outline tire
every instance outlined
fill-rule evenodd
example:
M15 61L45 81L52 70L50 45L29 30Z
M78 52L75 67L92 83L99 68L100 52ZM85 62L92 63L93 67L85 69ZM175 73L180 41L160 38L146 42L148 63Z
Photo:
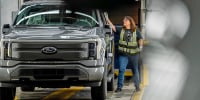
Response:
M107 95L107 70L106 68L104 75L103 80L102 78L101 85L98 87L91 87L91 92L92 100L105 100Z
M31 92L35 90L35 87L21 87L21 90L25 92Z
M0 100L14 100L16 92L16 88L2 87L0 87Z

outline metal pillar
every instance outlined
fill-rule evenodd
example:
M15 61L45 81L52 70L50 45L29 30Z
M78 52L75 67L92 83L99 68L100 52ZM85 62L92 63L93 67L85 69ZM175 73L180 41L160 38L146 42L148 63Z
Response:
M0 18L1 16L0 20L1 30L3 25L4 24L12 24L12 13L13 11L17 11L18 9L19 0L0 0L1 1L0 4L0 16L1 14ZM11 2L13 3L10 3Z
M146 36L146 28L145 30L146 26L145 28L146 24L146 0L141 0L141 16L140 20L141 24L140 23L141 27L140 25L141 29L141 32L145 40Z
M24 0L18 0L18 10L24 2Z
M1 13L2 7L1 3L2 5L2 0L0 0L0 36L1 36L2 30L2 23L1 22L2 18L1 17L2 17Z
M144 39L145 41L146 39L146 0L141 0L141 4L140 19L140 26L142 35ZM143 72L144 68L143 57L142 59L143 55L144 54L140 53L139 64L140 77L141 85L145 85L143 84L144 82L143 76L144 74L144 70Z

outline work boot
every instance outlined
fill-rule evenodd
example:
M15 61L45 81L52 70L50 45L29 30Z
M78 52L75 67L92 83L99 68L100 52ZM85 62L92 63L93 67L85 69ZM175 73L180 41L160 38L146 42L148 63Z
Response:
M139 86L136 86L136 92L139 92L141 90Z
M118 88L114 91L117 92L121 92L123 90L120 88Z

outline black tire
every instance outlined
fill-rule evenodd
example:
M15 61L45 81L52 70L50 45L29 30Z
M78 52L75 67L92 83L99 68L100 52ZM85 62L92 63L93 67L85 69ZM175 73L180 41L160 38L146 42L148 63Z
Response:
M35 90L35 87L21 87L21 90L25 92L31 92Z
M91 87L91 92L92 100L105 100L107 95L107 68L105 68L105 71L104 76L101 82L101 85L98 87Z
M106 84L107 86L106 82L107 84L105 77L102 81L102 82L101 86L97 87L91 87L91 92L92 100L105 100L107 95L107 91Z
M14 100L16 92L16 88L0 87L0 100Z

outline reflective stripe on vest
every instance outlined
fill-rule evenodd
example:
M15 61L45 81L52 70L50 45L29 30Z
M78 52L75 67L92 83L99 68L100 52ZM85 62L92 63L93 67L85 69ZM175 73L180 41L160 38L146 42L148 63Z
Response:
M139 52L139 50L137 42L136 31L133 32L133 34L131 42L128 42L124 40L124 37L125 31L123 28L120 34L119 47L118 45L119 52L126 54L134 55L135 54Z

